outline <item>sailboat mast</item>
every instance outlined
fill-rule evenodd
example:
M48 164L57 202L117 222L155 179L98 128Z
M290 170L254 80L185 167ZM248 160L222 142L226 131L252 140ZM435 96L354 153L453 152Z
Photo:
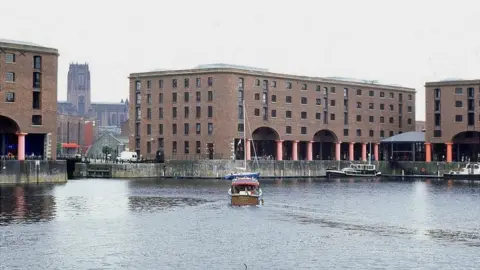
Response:
M245 120L246 122L245 111L246 109L245 104L245 100L243 97L243 113L243 123L244 121L243 128L244 126L243 130L244 148L244 167L246 171L247 165L247 152L246 131L246 125Z
M371 149L372 145L372 142L370 142L369 145L369 164L368 162L369 166L371 164L372 154L372 147Z

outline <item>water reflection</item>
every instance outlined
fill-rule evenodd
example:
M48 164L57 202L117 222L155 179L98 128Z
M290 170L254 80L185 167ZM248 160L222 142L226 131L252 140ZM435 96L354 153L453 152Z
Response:
M53 186L4 186L0 188L0 226L7 225L13 223L27 223L42 222L52 220L55 214L56 205L54 196L50 195L51 191L53 190Z

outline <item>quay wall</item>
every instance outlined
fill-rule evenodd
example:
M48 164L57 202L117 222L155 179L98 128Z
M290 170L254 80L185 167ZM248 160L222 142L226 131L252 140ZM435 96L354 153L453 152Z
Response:
M243 167L243 161L217 160L199 160L195 161L169 161L163 164L130 163L118 164L104 164L111 168L111 178L146 178L165 177L204 178L221 178L225 175L234 171L236 167ZM248 161L248 171L259 171L262 178L317 177L325 177L327 168L343 168L348 166L352 163L362 163L364 162L336 161L258 161L260 162ZM393 176L410 175L421 175L425 176L440 175L449 170L459 168L465 165L465 163L425 162L391 162L382 161L373 163L383 175ZM94 164L77 164L76 164L75 178L83 178L87 176L86 169Z
M13 160L0 160L0 184L27 184L50 183L63 183L67 182L67 166L66 161L27 160L23 161Z

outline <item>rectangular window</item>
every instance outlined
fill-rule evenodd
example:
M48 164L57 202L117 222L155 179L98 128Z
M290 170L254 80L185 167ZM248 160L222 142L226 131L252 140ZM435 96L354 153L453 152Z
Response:
M136 109L136 119L137 121L141 120L141 110L138 106Z
M6 81L9 82L15 82L15 73L13 72L7 72L6 75Z
M237 127L237 131L240 132L244 132L244 124L238 124Z
M436 99L440 99L441 95L441 92L439 88L435 88L437 89L434 89L434 98Z
M455 118L455 122L462 122L463 120L463 116L461 115L456 115Z
M189 135L189 123L184 123L184 135Z
M185 79L184 80L184 86L185 88L189 88L189 79L187 78Z
M8 63L15 63L15 54L14 54L9 53L5 54L5 62Z
M33 87L34 89L38 89L41 88L41 73L39 72L33 72Z
M189 143L190 142L186 141L184 143L184 152L185 154L189 154Z
M196 87L199 88L201 87L201 78L196 78Z
M159 119L163 119L164 117L164 113L163 108L159 108Z
M434 130L434 137L442 137L442 133L441 130Z
M336 104L335 100L330 100L330 106L332 106L332 107L336 105Z
M41 92L37 91L33 91L32 94L33 94L32 107L34 109L41 109Z
M208 86L213 86L213 77L208 77Z
M196 108L196 117L197 119L201 117L201 108L202 107L198 106Z
M213 116L213 107L212 106L208 106L208 116L207 114L208 118L212 118Z
M5 95L5 102L15 102L15 93L13 92L6 92Z
M141 94L140 93L136 93L136 99L135 104L137 105L141 105Z
M305 112L301 112L301 119L307 119L307 112L303 111Z
M159 100L158 98L159 104L163 104L163 93L159 93Z
M136 137L140 136L140 123L135 123L135 135Z
M197 91L196 94L196 102L201 102L201 92Z
M290 104L291 102L292 104L292 97L290 96L286 96L286 103Z
M307 90L307 84L302 84L301 90Z
M172 93L172 103L176 103L177 101L177 93Z
M163 124L159 124L159 135L163 135L164 133L163 128Z
M212 135L213 133L213 123L208 123L208 135Z
M286 118L288 119L292 118L292 111L286 111Z
M41 70L42 62L42 57L40 56L34 56L34 62L33 60L34 67L32 68L39 70Z
M369 130L369 137L374 137L374 130Z
M147 83L147 89L151 89L152 83L151 85L151 80L148 80Z
M335 119L335 114L331 113L333 114L330 114L330 120L334 121Z
M374 108L374 103L369 103L369 109L373 110Z
M152 119L152 115L151 108L147 108L147 119L150 120Z
M147 94L147 104L152 104L152 101L151 94Z
M277 113L276 110L271 110L271 116L272 118L276 118L277 117Z
M160 80L158 81L159 89L161 89L163 88L163 80Z
M291 135L292 133L292 127L290 126L286 126L286 134Z
M189 107L184 107L184 118L187 119L189 118Z
M455 107L463 107L463 105L462 101L457 101L459 100L455 101Z
M177 88L177 79L172 79L172 88Z
M272 95L271 98L272 103L276 103L277 99L276 100L276 95Z
M172 154L174 154L174 156L177 152L177 141L172 141Z
M303 135L307 134L307 127L301 127L301 134Z
M316 114L316 118L317 120L321 120L321 113L317 112Z
M42 115L32 115L32 125L42 125Z
M184 102L189 102L189 92L185 92L184 95Z
M214 101L213 100L213 91L208 91L208 98L207 96L208 100L207 98L208 102Z
M307 98L306 97L302 97L301 100L301 104L305 104L303 105L307 104Z
M260 110L257 108L255 108L254 113L255 116L260 116Z
M201 154L201 142L200 141L196 141L196 154Z
M455 90L455 94L458 95L462 95L463 93L463 89L461 88L456 88Z
M201 124L200 123L196 123L196 134L199 135L201 134Z
M173 123L172 126L172 135L176 135L177 133L177 124Z
M288 89L292 89L292 83L290 82L286 82L285 84L285 88Z
M434 123L436 127L440 126L441 124L441 115L439 114L435 114L434 119Z
M151 127L151 124L147 124L147 135L151 135L151 129L152 131Z
M244 78L239 78L238 81L238 87L239 89L243 89L244 85Z
M369 92L369 96L372 97L374 97L374 91L370 90Z
M343 132L344 137L345 136L349 136L349 129L344 129Z
M177 108L176 107L172 107L172 118L175 119L177 118Z
M160 148L164 148L164 138L158 138L158 147Z
M141 81L137 80L135 83L135 89L136 91L140 91L141 89Z
M151 152L151 142L149 141L147 141L147 153L150 154Z

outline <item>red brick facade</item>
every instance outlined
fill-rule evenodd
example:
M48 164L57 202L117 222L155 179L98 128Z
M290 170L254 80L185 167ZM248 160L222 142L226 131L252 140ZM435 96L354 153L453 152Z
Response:
M185 142L189 142L188 154L196 154L197 141L201 144L200 154L207 154L209 145L214 145L214 152L217 158L230 158L234 139L242 138L239 108L242 104L239 90L243 91L247 116L247 139L252 139L252 133L258 128L267 127L275 131L271 136L272 140L296 141L303 142L319 141L318 132L324 130L333 132L334 142L374 143L378 143L383 138L402 132L415 131L415 90L410 88L336 79L319 78L272 73L261 70L223 67L219 68L203 68L130 74L130 149L138 149L143 156L153 155L162 139L166 157L184 154ZM208 128L209 124L213 125L213 131L209 135ZM172 129L175 123L177 131L175 135ZM178 144L174 154L173 142ZM176 118L171 114L176 107ZM183 129L188 124L188 135ZM201 114L197 116L197 106ZM344 122L346 112L348 121ZM201 129L197 135L197 126ZM139 110L142 115L135 115ZM184 114L187 107L188 115Z

